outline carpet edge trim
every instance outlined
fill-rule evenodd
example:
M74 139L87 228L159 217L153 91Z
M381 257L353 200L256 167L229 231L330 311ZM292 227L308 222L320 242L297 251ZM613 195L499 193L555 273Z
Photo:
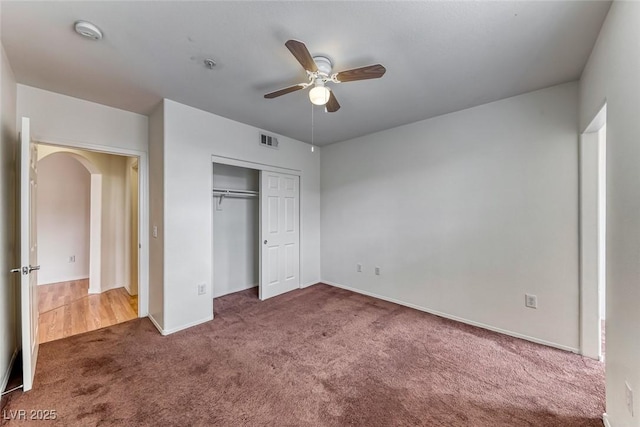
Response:
M606 412L602 414L602 417L603 423L605 427L612 427L612 425L609 420L609 418Z
M360 294L368 296L400 305L452 320L496 332L506 335L562 350L580 354L579 349L548 341L511 331L499 328L478 322L459 317L427 308L392 298L383 296L370 292L329 281L324 280L320 282Z
M6 371L4 374L0 383L0 391L4 392L10 378L11 373L15 362L19 351L19 347L16 347L11 357Z

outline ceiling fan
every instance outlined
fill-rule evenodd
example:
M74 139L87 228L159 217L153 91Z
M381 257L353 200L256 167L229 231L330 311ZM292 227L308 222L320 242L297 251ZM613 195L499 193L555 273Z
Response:
M265 98L270 99L313 86L309 93L309 97L311 102L316 105L326 105L326 112L335 112L339 110L340 106L333 92L325 85L328 83L338 83L369 79L380 78L385 74L386 70L381 64L377 64L344 71L336 73L332 73L332 64L330 60L323 56L318 56L312 57L304 43L296 40L288 40L285 45L307 72L308 82L301 83L264 95Z

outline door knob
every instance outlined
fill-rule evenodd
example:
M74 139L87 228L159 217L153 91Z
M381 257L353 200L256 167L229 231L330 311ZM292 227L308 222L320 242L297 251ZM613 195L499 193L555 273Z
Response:
M266 245L267 244L267 240L264 240L264 244Z
M28 267L28 271L29 273L35 270L40 270L40 265L36 265L38 266L30 266Z
M20 273L22 271L21 268L13 268L15 269L11 269L10 272L13 273Z

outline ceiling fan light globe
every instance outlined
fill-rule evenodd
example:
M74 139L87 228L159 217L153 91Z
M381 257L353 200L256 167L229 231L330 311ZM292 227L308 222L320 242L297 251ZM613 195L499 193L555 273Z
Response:
M327 87L321 86L316 86L309 91L309 98L311 102L315 105L324 105L328 102L330 95L330 91Z

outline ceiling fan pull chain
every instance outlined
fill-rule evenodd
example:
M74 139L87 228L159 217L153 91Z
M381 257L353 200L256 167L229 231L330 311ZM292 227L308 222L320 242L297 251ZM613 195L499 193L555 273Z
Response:
M314 152L314 106L315 105L311 104L311 152Z

